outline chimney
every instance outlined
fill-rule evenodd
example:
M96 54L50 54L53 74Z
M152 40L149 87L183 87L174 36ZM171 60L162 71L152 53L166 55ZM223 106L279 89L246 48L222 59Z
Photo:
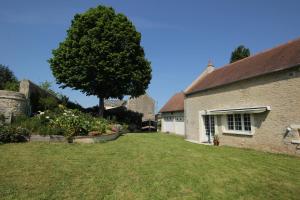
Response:
M213 71L214 71L215 68L214 65L213 65L211 60L209 60L208 63L207 67L205 71L207 71L209 73Z

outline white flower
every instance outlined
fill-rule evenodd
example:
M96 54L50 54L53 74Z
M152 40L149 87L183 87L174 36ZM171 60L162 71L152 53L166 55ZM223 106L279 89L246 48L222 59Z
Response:
M46 116L46 119L50 119L50 117L48 116Z

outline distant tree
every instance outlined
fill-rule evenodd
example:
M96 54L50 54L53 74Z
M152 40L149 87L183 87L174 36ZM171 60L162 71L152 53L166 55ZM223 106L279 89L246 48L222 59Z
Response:
M43 81L45 82L41 82L39 85L40 88L46 91L56 97L59 98L58 96L59 94L55 92L55 91L51 89L52 85L52 83L48 81Z
M17 91L19 88L19 84L17 79L14 74L7 66L0 64L0 90L10 90Z
M61 42L58 48L52 51L53 56L49 61L54 76L62 88L68 87L79 90L88 95L96 95L99 99L99 115L103 117L104 105L104 99L109 98L117 98L122 99L126 94L135 97L144 94L151 79L151 68L150 63L145 57L144 51L140 44L141 40L141 34L136 31L135 27L125 15L116 13L113 8L101 6L89 9L86 13L80 14L76 14L67 33L65 41Z
M232 53L231 56L230 63L232 63L247 57L250 56L250 50L244 46L242 45L238 46Z

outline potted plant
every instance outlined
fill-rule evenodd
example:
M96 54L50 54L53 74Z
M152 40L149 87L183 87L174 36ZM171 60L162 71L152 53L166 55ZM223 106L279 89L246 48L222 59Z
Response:
M213 140L214 146L219 146L219 136L218 135L214 135Z

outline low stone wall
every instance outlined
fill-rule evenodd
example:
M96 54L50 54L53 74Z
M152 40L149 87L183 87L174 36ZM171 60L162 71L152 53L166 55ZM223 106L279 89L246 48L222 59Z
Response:
M37 142L65 142L66 140L64 136L58 135L44 135L46 136L40 135L31 135L30 140L30 141Z
M109 141L117 139L121 134L122 133L115 133L113 134L97 136L76 136L73 141L75 143L93 143ZM35 142L65 142L67 141L65 137L60 135L44 135L46 136L40 135L31 135L30 140L28 141Z
M117 139L120 135L120 133L115 133L113 134L97 136L78 136L74 138L74 143L93 143L109 141Z
M24 94L17 92L10 91L0 90L0 115L4 115L7 123L10 123L13 117L28 113L28 102Z

